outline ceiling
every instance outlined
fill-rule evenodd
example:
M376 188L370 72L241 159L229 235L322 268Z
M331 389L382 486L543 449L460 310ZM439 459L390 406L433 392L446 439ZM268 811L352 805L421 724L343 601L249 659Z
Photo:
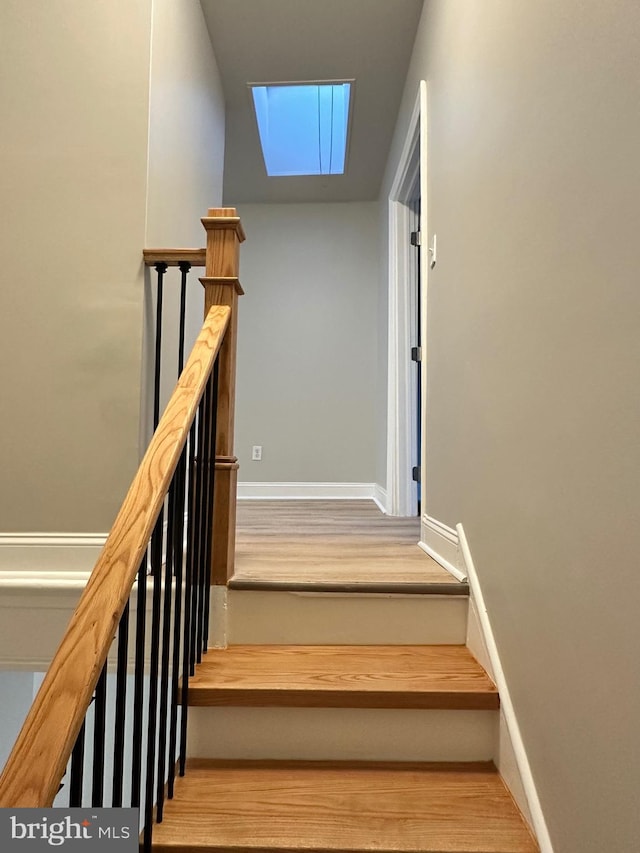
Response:
M253 202L303 202L372 200L378 196L423 0L201 0L224 88L226 104L226 140L224 194L224 205ZM352 79L356 79L347 167L344 175L267 178L262 156L248 83Z

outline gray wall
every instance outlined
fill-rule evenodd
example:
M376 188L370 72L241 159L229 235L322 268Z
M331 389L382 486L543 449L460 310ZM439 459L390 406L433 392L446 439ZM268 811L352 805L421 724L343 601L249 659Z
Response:
M112 518L137 461L142 311L142 270L139 253L144 240L151 0L99 4L73 0L43 3L36 0L9 0L3 3L0 33L0 112L2 116L0 190L4 218L0 230L0 339L2 347L2 441L0 449L0 525L4 530L81 531L104 530Z
M0 768L3 768L23 724L33 700L35 693L34 672L0 671Z
M0 29L0 112L2 116L0 190L4 218L0 230L0 336L2 360L2 441L0 447L0 528L6 531L107 531L138 463L143 341L144 277L140 253L147 240L176 245L181 240L202 246L199 221L207 206L219 203L222 177L224 118L220 87L198 0L88 3L83 0L5 0ZM151 39L155 52L150 73Z
M638 254L640 223L640 128L639 95L640 5L629 0L613 3L506 0L432 0L424 6L382 197L384 205L421 77L429 85L429 234L437 233L439 259L429 283L427 454L427 513L450 525L464 522L556 853L623 853L640 848L637 804L640 686L638 675L638 493L640 400L637 371L640 360Z
M241 250L240 279L247 294L240 299L236 432L235 450L241 464L240 481L281 482L373 482L375 477L375 418L377 341L378 209L376 202L365 203L242 205L239 210L248 237ZM250 461L252 445L263 445L263 462Z
M206 244L206 235L200 220L210 207L220 206L222 197L225 123L225 105L220 76L199 0L153 0L152 56L150 78L149 165L147 194L146 247L200 247ZM165 279L163 306L163 342L161 406L163 410L176 384L179 323L180 273L170 268ZM143 371L144 410L141 422L145 429L142 443L145 448L152 429L156 283L155 272L147 273L145 292L145 325ZM204 291L198 279L205 271L195 269L190 272L186 319L185 356L189 353L203 322Z

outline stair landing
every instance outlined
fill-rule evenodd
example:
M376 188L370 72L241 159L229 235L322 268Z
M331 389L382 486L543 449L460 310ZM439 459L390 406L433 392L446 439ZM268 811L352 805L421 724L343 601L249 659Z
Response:
M397 518L382 514L372 500L240 500L238 504L235 571L228 585L233 589L261 589L335 592L339 591L400 592L408 594L468 595L468 584L461 583L418 547L420 518Z
M175 799L166 803L163 823L154 828L154 850L158 853L203 853L207 851L255 853L267 851L375 851L379 853L535 853L539 850L492 763L450 764L311 762L237 762L190 760L185 778L177 780Z

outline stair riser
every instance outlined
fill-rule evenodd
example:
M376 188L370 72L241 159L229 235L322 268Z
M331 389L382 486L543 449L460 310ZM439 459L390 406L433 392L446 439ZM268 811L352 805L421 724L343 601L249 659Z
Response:
M213 708L191 707L189 711L188 756L195 758L324 760L433 761L481 761L494 759L496 753L498 713L490 711L396 710L302 708Z
M218 630L210 633L216 645L249 643L256 644L455 644L465 642L468 601L466 597L414 596L343 594L306 594L286 592L264 592L229 590L226 606L220 605L217 609ZM226 634L219 631L219 624L224 619L226 623Z

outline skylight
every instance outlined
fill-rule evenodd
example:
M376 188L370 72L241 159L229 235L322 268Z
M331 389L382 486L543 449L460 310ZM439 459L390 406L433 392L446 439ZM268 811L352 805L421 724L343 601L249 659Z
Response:
M309 83L251 85L259 132L267 174L272 176L325 175L344 174L345 167L351 88L351 82Z

